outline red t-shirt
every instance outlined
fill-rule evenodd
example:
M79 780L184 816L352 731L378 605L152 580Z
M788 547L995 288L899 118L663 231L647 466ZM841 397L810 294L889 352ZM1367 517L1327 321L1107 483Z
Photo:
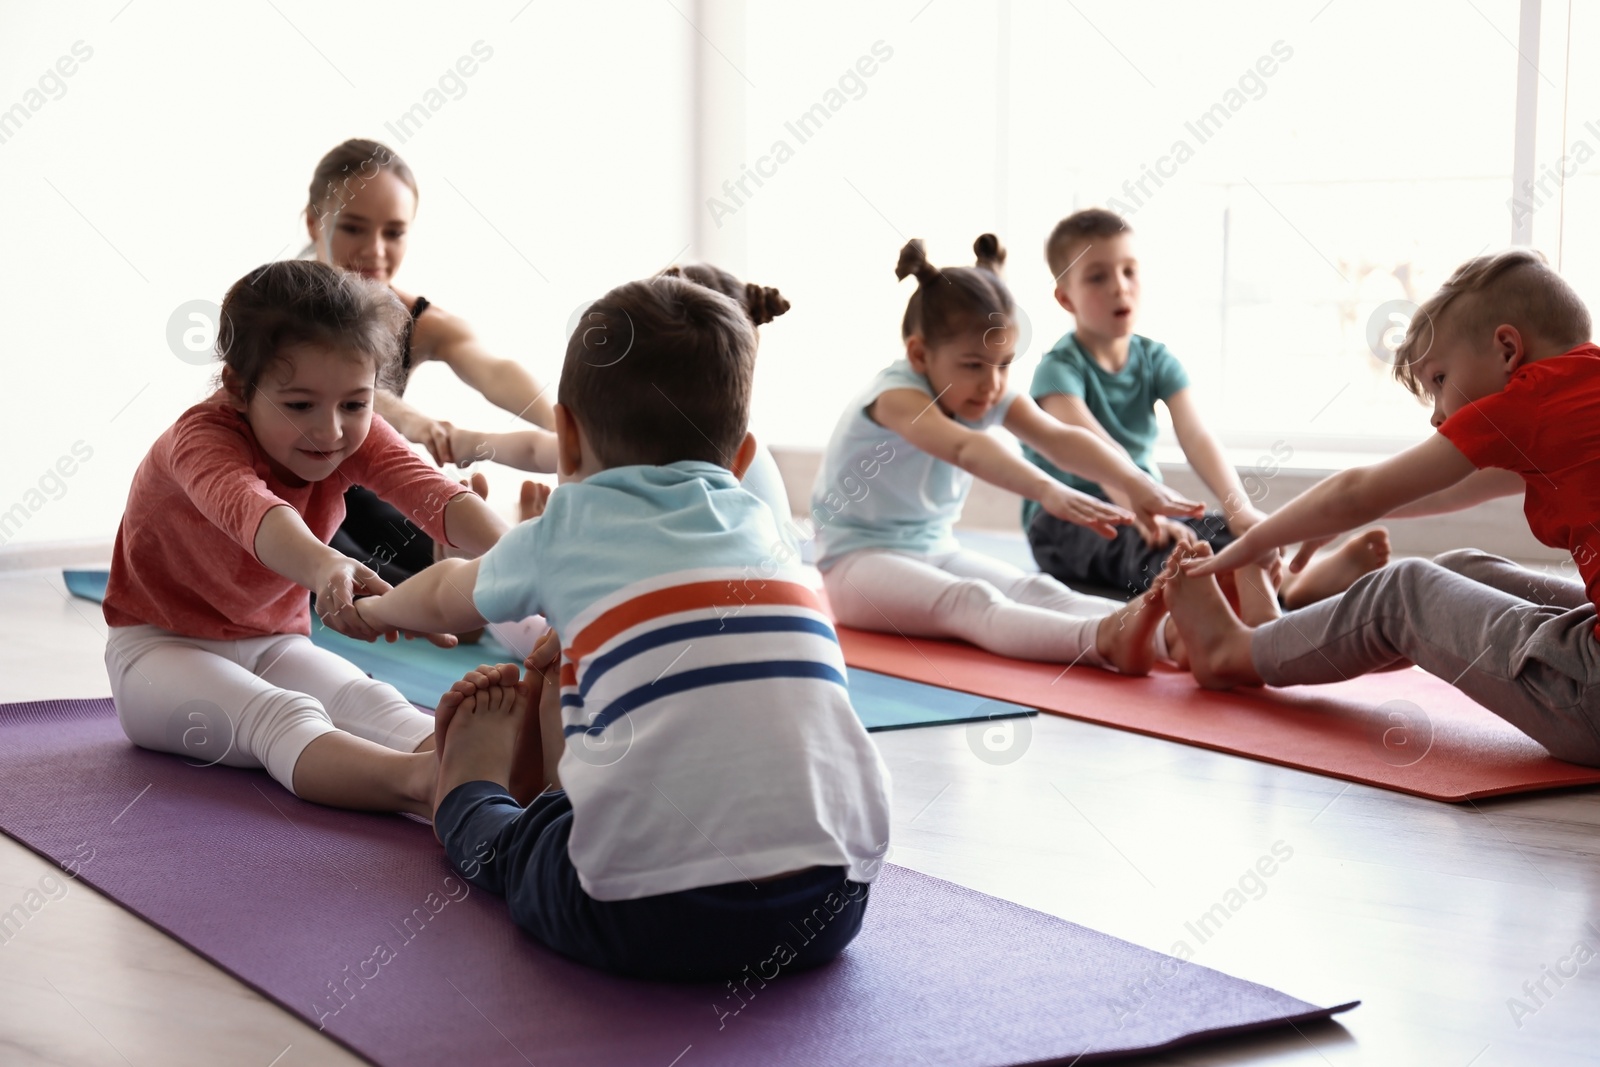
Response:
M1456 412L1438 428L1475 466L1510 469L1522 476L1526 485L1525 512L1532 534L1543 544L1571 551L1591 602L1600 605L1600 347L1587 343L1561 355L1528 363L1514 372L1504 390L1479 400Z
M445 542L443 505L465 489L420 458L384 419L374 414L366 441L326 479L297 488L285 485L274 474L248 423L217 394L186 411L155 443L136 471L116 539L103 613L108 626L148 624L198 639L230 640L283 633L311 633L307 590L258 562L254 550L256 532L267 510L286 503L297 511L315 536L327 544L345 517L343 494L351 483L364 486L400 510L435 541Z

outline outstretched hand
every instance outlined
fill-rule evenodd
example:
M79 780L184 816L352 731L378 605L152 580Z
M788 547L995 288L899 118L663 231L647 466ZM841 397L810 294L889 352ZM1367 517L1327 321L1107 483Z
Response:
M1046 512L1063 521L1083 526L1108 539L1116 537L1117 526L1135 522L1135 517L1132 512L1089 495L1058 484L1040 499L1039 503Z
M355 639L373 642L382 637L391 644L401 637L408 639L423 639L440 648L453 648L460 642L456 635L425 632L383 625L372 618L371 612L381 596L364 598L356 600L351 613L359 623L359 629L342 620L338 626L327 617L323 616L324 621L329 627Z
M1184 497L1165 485L1145 477L1129 494L1128 506L1141 526L1153 530L1162 530L1162 517L1175 516L1195 518L1203 516L1205 512L1204 504ZM1168 539L1163 536L1162 544ZM1168 529L1167 534L1175 532Z
M1316 552L1326 545L1335 540L1335 535L1313 539L1303 542L1290 564L1289 569L1291 573L1299 573L1311 560Z
M456 462L456 456L453 446L454 427L448 421L426 420L417 429L416 435L411 438L414 442L425 446L436 464L442 467Z
M313 591L316 597L316 612L325 625L347 636L364 641L374 641L383 631L371 626L355 607L355 593L382 594L393 588L374 571L355 560L338 554L322 568Z
M1185 576L1196 577L1230 572L1258 560L1263 553L1250 543L1251 539L1248 534L1231 543L1220 552L1212 556L1192 555L1182 561L1181 568Z

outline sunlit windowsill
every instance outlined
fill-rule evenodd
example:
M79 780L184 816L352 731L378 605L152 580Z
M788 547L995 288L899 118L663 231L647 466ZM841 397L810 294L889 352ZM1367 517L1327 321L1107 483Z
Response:
M1413 446L1425 438L1328 436L1316 437L1286 431L1280 434L1219 434L1226 458L1241 473L1263 468L1310 474L1324 474L1377 462ZM1188 460L1175 439L1165 435L1157 440L1154 450L1155 461L1165 467L1187 465Z
M1263 469L1310 475L1320 475L1378 462L1400 450L1309 450L1275 451L1270 447L1231 447L1224 445L1224 456L1241 475ZM1158 444L1154 450L1155 462L1163 468L1188 467L1188 458L1175 443L1169 446Z

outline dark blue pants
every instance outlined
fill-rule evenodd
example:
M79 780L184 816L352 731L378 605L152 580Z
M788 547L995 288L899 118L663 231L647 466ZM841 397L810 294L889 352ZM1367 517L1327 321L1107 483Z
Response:
M1031 523L1026 533L1035 559L1042 571L1069 585L1102 587L1130 598L1147 590L1175 547L1175 542L1159 548L1148 546L1133 525L1120 526L1115 538L1107 540L1088 528L1059 519L1041 510ZM1220 512L1208 512L1199 519L1176 518L1219 552L1236 538L1228 530L1225 516Z
M498 784L477 780L454 789L437 809L435 825L452 864L472 885L505 897L516 924L543 944L571 958L607 971L644 978L675 980L711 980L754 974L769 982L778 974L813 967L835 957L859 931L867 902L869 885L845 879L843 867L819 867L777 880L753 884L742 881L629 900L599 901L583 891L567 851L573 811L564 791L546 792L523 808Z

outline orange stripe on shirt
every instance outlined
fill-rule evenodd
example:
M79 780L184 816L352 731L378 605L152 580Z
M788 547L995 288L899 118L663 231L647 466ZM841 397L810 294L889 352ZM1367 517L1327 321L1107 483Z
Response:
M583 629L566 651L561 673L561 686L576 685L578 667L582 660L621 632L652 619L682 612L729 606L732 614L749 606L787 606L802 607L825 614L814 592L799 583L784 581L722 579L670 587L641 595L607 611Z

